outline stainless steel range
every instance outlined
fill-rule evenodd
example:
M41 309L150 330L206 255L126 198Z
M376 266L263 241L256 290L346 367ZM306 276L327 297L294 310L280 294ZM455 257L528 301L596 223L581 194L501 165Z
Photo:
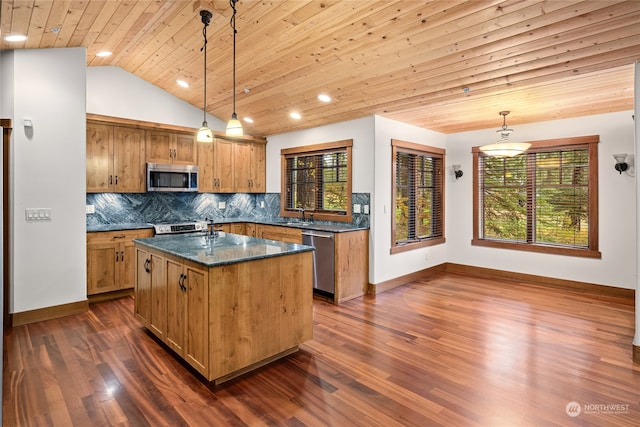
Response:
M205 221L185 221L183 222L154 224L153 226L155 235L178 234L206 232L208 231L208 223Z

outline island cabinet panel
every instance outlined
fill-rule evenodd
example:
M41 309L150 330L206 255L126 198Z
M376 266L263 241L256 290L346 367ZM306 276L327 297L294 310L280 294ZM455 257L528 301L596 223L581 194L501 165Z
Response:
M164 339L167 327L167 286L166 265L164 257L141 248L136 247L136 298L138 303L135 306L137 318L159 338Z
M220 266L212 268L210 274L210 359L210 379L221 379L250 367L256 367L287 351L297 349L299 344L312 338L312 314L309 308L312 304L312 260L310 252Z

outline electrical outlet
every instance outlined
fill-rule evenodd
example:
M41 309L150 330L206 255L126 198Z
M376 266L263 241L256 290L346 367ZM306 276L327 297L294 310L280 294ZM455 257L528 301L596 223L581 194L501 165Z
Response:
M356 213L361 213L361 205L359 204L354 204L353 207L353 212Z
M369 205L363 205L363 210L364 214L369 214Z
M260 208L264 208L265 207L265 203L262 199L262 201L260 201Z
M226 207L226 202L222 201L221 200L218 204L218 208L221 209L225 209Z
M94 214L95 212L95 206L93 205L86 205L85 209L85 213L88 214Z

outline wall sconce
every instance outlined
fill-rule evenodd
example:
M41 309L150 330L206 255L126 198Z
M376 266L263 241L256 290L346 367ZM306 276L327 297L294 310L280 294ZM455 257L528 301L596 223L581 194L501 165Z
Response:
M617 171L621 174L628 169L628 165L626 161L627 154L625 153L623 154L615 154L612 156L616 159L615 170Z
M463 176L463 172L461 169L461 165L459 164L453 164L452 167L456 180Z

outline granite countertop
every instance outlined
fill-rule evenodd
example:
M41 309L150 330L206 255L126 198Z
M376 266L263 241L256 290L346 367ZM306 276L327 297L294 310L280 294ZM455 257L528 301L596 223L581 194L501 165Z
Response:
M300 245L221 232L212 242L204 233L197 233L177 235L166 235L149 238L134 239L134 243L142 245L184 258L208 267L223 265L297 253L315 250L312 246Z
M291 227L310 230L334 232L338 233L362 230L368 229L368 227L358 226L350 224L311 222L302 222L296 219L290 219L282 218L270 220L258 220L254 218L241 218L227 218L216 220L214 224L220 224L246 222L250 223ZM92 232L127 230L144 229L152 229L154 224L148 223L119 223L115 224L108 224L88 225L86 232Z

